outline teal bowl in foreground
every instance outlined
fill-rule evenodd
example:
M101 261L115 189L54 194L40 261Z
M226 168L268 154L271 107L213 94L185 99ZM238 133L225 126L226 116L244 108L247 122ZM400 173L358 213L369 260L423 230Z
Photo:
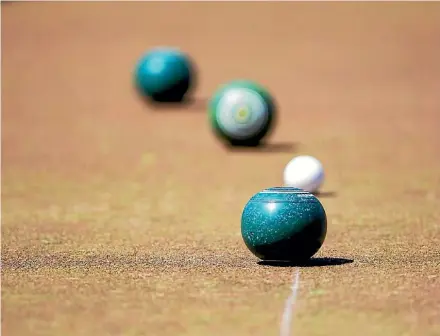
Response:
M250 251L260 259L268 261L279 261L302 262L311 258L321 247L325 239L327 230L327 220L325 211L319 200L313 195L301 189L290 187L274 187L262 191L254 195L248 202L243 211L241 221L241 231L244 242Z

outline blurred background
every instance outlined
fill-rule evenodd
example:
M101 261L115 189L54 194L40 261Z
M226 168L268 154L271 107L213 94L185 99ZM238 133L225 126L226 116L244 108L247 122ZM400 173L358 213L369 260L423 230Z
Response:
M303 269L300 296L304 299L296 327L300 334L321 335L337 332L341 335L435 335L439 330L439 239L440 159L439 155L440 11L439 3L311 3L244 3L50 2L2 3L2 330L9 335L93 334L206 335L261 335L276 334L282 306L291 280L291 269L260 267L244 246L240 234L240 214L247 200L261 189L282 184L282 169L294 155L314 155L322 161L327 175L323 190L333 196L322 198L329 220L329 233L319 256L353 258L353 265ZM222 146L209 127L206 108L208 100L220 84L236 78L251 79L267 87L279 104L279 122L268 140L271 150L230 151ZM149 48L166 45L179 47L193 57L199 78L194 104L153 108L140 99L133 88L133 71L138 58Z

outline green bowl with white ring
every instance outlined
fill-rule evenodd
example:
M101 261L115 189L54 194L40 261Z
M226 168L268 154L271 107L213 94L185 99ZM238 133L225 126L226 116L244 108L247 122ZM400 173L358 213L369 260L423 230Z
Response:
M263 138L267 135L273 126L275 118L276 110L274 100L267 90L260 85L254 82L246 80L237 80L228 83L219 88L213 96L209 104L209 117L211 125L216 135L225 141L233 145L252 146L258 145Z

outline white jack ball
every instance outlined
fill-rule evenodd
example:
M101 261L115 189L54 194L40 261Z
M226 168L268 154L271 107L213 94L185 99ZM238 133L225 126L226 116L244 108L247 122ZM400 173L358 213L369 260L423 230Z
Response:
M284 185L286 186L299 188L309 192L314 193L318 191L324 180L324 170L322 165L320 161L313 157L304 155L305 156L298 156L292 159L286 166L284 170Z

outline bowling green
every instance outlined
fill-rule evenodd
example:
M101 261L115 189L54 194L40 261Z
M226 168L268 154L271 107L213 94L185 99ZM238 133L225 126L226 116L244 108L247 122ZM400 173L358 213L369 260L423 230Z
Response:
M65 3L1 3L2 12L2 330L5 335L195 335L280 335L280 323L294 274L299 271L299 289L291 323L291 335L431 336L440 334L440 122L438 93L440 82L440 3L91 3ZM302 154L317 156L326 168L327 180L319 197L328 213L328 236L316 259L304 267L259 265L243 244L240 231L240 214L247 200L259 190L281 184L283 166L294 156ZM206 107L210 95L225 81L239 78L252 79L266 86L276 98L279 109L278 124L264 148L227 151L209 129ZM200 73L194 99L184 106L168 105L153 109L134 93L131 76L135 61L146 49L159 45L179 46L192 55Z

